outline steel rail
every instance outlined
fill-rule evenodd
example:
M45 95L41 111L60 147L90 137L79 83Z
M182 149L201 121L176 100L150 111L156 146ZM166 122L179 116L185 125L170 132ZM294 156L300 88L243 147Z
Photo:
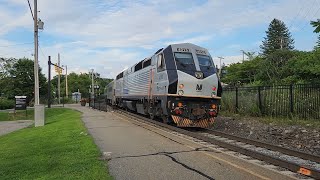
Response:
M316 169L312 167L301 165L297 163L289 161L284 160L277 157L272 156L268 155L239 146L222 141L212 138L204 136L198 133L193 132L160 122L153 120L150 119L143 116L120 109L115 110L122 114L125 114L128 118L132 118L137 121L146 123L146 122L150 125L155 125L159 127L165 128L179 133L184 134L197 139L214 144L232 151L238 152L247 156L278 166L285 168L293 172L299 173L304 175L310 177L317 179L320 179L320 170ZM309 160L313 161L313 159Z
M265 148L271 150L280 152L287 155L298 157L305 160L310 160L315 162L320 163L320 156L315 155L307 153L300 151L294 150L279 146L267 143L245 138L239 136L233 135L219 131L210 129L206 129L210 135L211 134L216 135L222 137L228 138L228 139L237 141L252 145Z

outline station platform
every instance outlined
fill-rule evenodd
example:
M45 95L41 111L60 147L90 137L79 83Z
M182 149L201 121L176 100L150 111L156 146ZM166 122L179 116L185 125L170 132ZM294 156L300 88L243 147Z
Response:
M265 168L236 157L227 154L188 140L174 135L157 128L141 124L140 125L118 114L111 111L107 112L103 112L86 107L82 107L79 105L70 105L65 106L82 112L82 119L90 134L103 154L108 154L108 166L110 174L116 179L182 179L195 180L206 179L235 179L239 180L260 179L292 179L292 177L280 173L274 170Z

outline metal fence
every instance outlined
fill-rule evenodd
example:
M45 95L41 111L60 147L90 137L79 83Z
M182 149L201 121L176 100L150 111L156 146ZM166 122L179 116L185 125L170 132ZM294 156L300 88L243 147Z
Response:
M107 111L107 103L106 99L107 100L105 95L99 95L101 96L97 96L89 98L88 103L89 101L89 107L103 111Z
M320 84L299 84L297 85L290 85L268 86L246 87L230 87L224 88L222 99L222 103L221 110L224 111L242 114L258 116L288 117L293 117L293 116L305 119L320 119Z

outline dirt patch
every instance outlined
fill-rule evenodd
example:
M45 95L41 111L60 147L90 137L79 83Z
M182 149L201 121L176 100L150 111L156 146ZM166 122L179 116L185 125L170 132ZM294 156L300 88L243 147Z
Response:
M216 119L213 129L227 133L243 137L268 143L277 145L291 149L293 149L313 154L320 156L320 129L317 129L310 127L309 128L300 126L286 126L271 124L267 124L260 122L253 117L251 118L240 118L242 119L221 116Z

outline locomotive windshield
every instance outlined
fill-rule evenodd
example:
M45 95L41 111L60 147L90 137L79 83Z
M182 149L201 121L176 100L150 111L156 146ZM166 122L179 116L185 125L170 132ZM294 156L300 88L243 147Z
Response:
M175 54L175 58L176 64L178 70L182 71L191 75L194 75L194 73L196 70L196 69L193 57L191 53L183 53L177 52L173 54Z
M177 62L182 64L185 65L190 64L194 64L194 61L191 53L175 53L175 58Z
M197 56L199 63L200 66L204 66L209 67L213 66L213 65L212 61L210 57L205 55L197 55Z

